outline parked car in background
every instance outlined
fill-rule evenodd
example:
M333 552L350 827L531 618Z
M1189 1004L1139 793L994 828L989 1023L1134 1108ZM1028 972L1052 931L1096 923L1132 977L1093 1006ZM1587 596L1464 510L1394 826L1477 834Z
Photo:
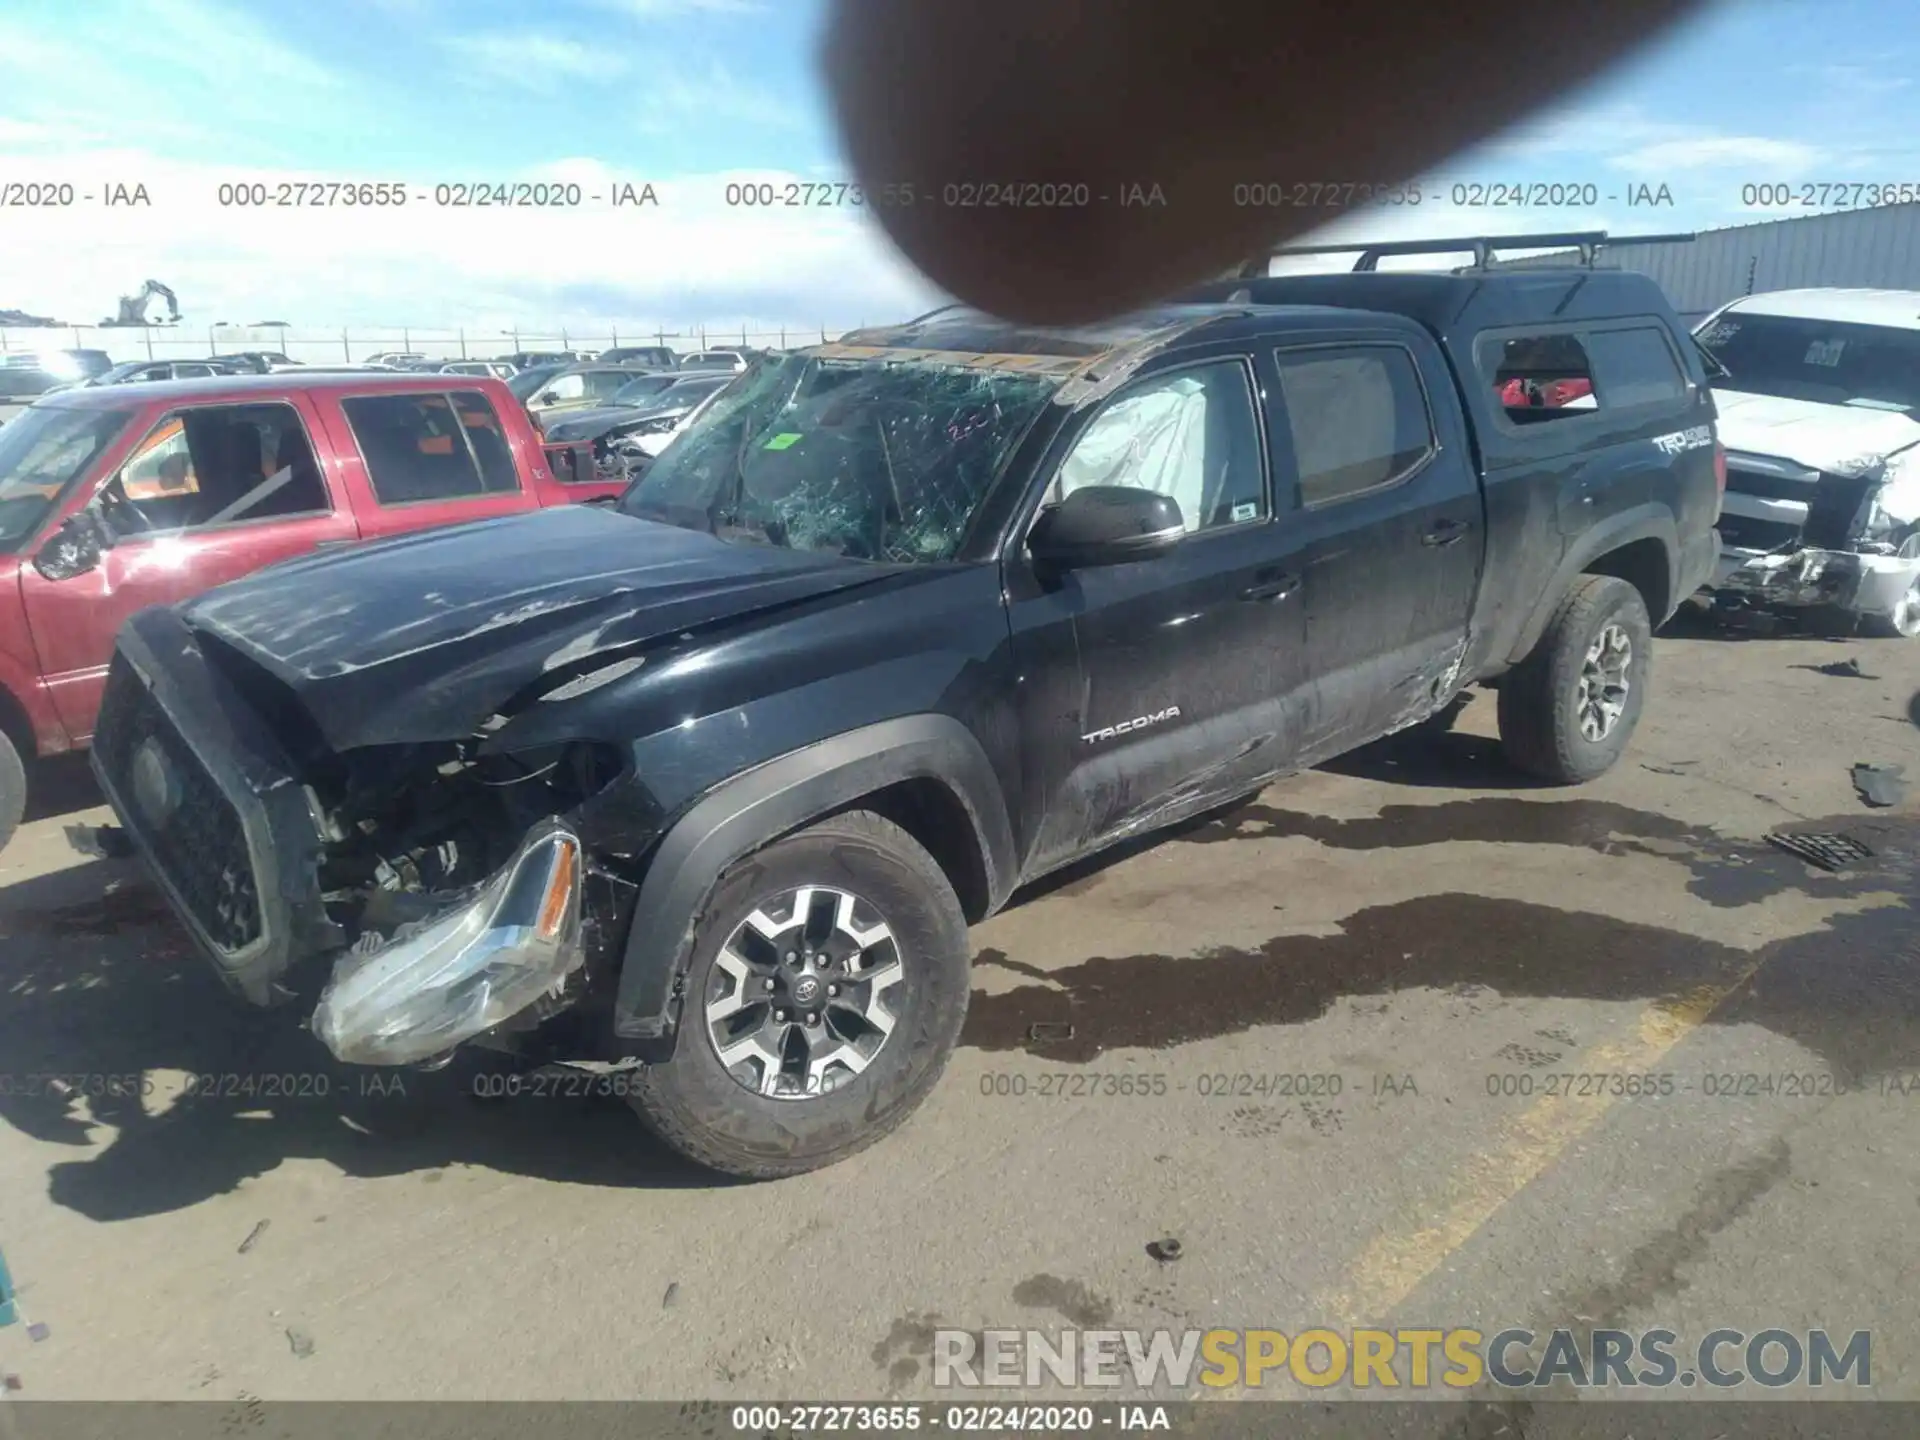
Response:
M281 352L263 351L245 351L210 356L212 360L228 363L237 370L265 374L281 368L298 367L302 364Z
M127 362L88 378L66 382L49 388L49 394L75 388L134 383L174 379L204 378L222 374L240 373L236 367L228 363L209 360L150 360Z
M678 368L685 370L731 370L737 372L746 368L751 352L741 349L717 348L692 352L680 358Z
M171 610L145 610L122 631L94 771L176 913L216 972L256 1003L305 997L314 1035L343 1062L394 1067L437 1062L468 1041L625 1080L621 1092L670 1147L718 1171L767 1179L842 1161L903 1124L934 1087L963 1031L972 986L969 929L1029 883L1429 718L1474 682L1498 681L1500 741L1517 766L1555 784L1592 780L1621 759L1648 700L1651 633L1714 570L1718 495L1714 411L1700 356L1651 279L1584 269L1453 275L1363 274L1242 280L1142 314L1064 333L955 310L754 365L609 508L577 507L296 564ZM1586 357L1595 408L1502 406L1503 369L1516 341L1568 336ZM195 778L193 819L158 802L145 745L224 758L234 726L258 742ZM243 904L223 904L225 874L244 875Z
M494 358L503 359L520 370L556 365L568 365L581 363L583 358L574 352L566 351L525 351Z
M725 375L715 376L703 373L687 374L672 370L662 371L641 370L612 393L601 406L570 413L565 420L571 425L604 412L608 416L622 415L636 407L653 404L665 392L684 386L704 385L715 379L724 381Z
M429 358L419 352L388 352L378 352L365 358L363 364L390 366L398 368L411 361L420 361Z
M665 385L656 389L646 382L658 377L644 377L617 390L606 404L558 415L543 427L547 438L554 442L587 442L630 436L639 450L650 457L657 454L705 399L736 381L733 373L723 372L709 375L672 376Z
M609 364L643 365L661 369L673 369L676 365L676 358L673 351L668 347L656 345L652 346L622 346L609 349L594 357L598 362Z
M483 375L502 380L511 379L517 372L516 368L508 362L495 360L459 360L437 364L436 373L451 374Z
M521 385L524 375L515 377L510 383L517 393L522 393L526 406L544 425L549 417L569 410L604 404L625 385L646 372L631 368L590 363L556 367L545 373L530 387Z
M42 351L8 353L0 357L0 400L38 396L57 386L90 378L112 369L114 363L105 351L94 349L63 349Z
M27 784L23 761L88 745L117 628L143 605L171 604L279 560L437 526L616 496L620 488L534 433L522 408L499 381L480 377L418 377L360 372L253 375L77 389L43 397L0 429L0 844L19 821Z
M1920 291L1806 289L1749 295L1720 308L1697 327L1695 337L1721 370L1713 382L1727 457L1727 484L1719 526L1726 548L1715 584L1722 595L1772 608L1839 610L1880 635L1920 639Z
M634 396L638 380L616 393L609 405L571 411L555 417L544 429L549 443L567 443L579 448L590 447L591 459L602 479L609 481L629 479L641 473L672 439L695 421L703 406L741 377L728 373L710 375L672 376L664 387Z

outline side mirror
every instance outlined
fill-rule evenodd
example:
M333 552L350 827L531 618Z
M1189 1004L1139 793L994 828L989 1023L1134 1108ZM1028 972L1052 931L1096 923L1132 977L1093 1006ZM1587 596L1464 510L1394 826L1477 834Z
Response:
M1027 548L1035 562L1061 570L1139 561L1166 553L1184 537L1185 529L1179 506L1171 497L1131 487L1096 485L1075 490L1061 503L1042 512L1030 535Z
M50 581L63 581L88 572L97 567L105 550L111 547L112 536L98 512L89 507L68 516L34 557L35 568Z

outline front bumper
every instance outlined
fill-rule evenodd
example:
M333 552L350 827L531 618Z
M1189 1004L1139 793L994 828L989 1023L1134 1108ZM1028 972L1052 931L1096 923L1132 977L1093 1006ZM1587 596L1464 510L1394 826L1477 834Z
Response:
M262 719L208 663L198 641L172 611L156 607L139 612L124 626L112 664L91 749L92 771L131 841L186 930L226 984L253 1004L267 1006L293 998L280 981L298 955L339 945L343 939L327 920L317 884L321 836L284 752Z
M122 631L94 739L92 768L133 845L184 927L228 987L262 1007L296 998L284 977L301 961L344 950L350 937L328 917L318 882L324 842L305 789L264 721L208 662L199 642L172 611L155 608L138 613ZM584 906L591 880L582 841L557 817L535 828L508 864L449 911L377 943L366 943L340 957L314 1018L314 1030L338 1058L359 1064L411 1064L431 1059L554 998L587 958Z
M1831 607L1862 615L1886 615L1892 612L1920 576L1920 559L1807 547L1787 553L1727 548L1720 557L1712 588L1719 593L1741 597L1760 604L1790 608Z

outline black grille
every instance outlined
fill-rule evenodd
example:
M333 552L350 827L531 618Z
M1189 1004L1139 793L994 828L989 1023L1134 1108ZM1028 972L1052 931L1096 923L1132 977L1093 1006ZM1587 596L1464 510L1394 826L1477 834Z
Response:
M1716 524L1724 545L1735 548L1768 551L1799 542L1800 527L1792 523L1762 519L1723 512Z
M240 816L131 667L117 653L111 664L93 744L100 764L123 805L122 819L144 839L152 859L209 938L224 950L235 953L261 936L261 911ZM136 756L149 740L160 749L177 787L177 804L158 824L142 808L142 796L135 774Z

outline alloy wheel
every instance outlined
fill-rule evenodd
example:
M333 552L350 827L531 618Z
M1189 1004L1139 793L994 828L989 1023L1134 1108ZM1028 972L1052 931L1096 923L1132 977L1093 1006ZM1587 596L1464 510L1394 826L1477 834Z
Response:
M1630 688L1629 672L1632 660L1632 643L1624 628L1615 622L1602 627L1588 647L1576 687L1577 718L1581 734L1588 742L1600 742L1611 733L1625 712Z
M799 1101L827 1093L864 1072L888 1041L899 1019L888 1000L906 973L891 926L873 905L845 889L818 885L798 887L759 904L734 930L717 956L704 998L704 1016L709 1040L723 1068L742 1087L768 1098Z

